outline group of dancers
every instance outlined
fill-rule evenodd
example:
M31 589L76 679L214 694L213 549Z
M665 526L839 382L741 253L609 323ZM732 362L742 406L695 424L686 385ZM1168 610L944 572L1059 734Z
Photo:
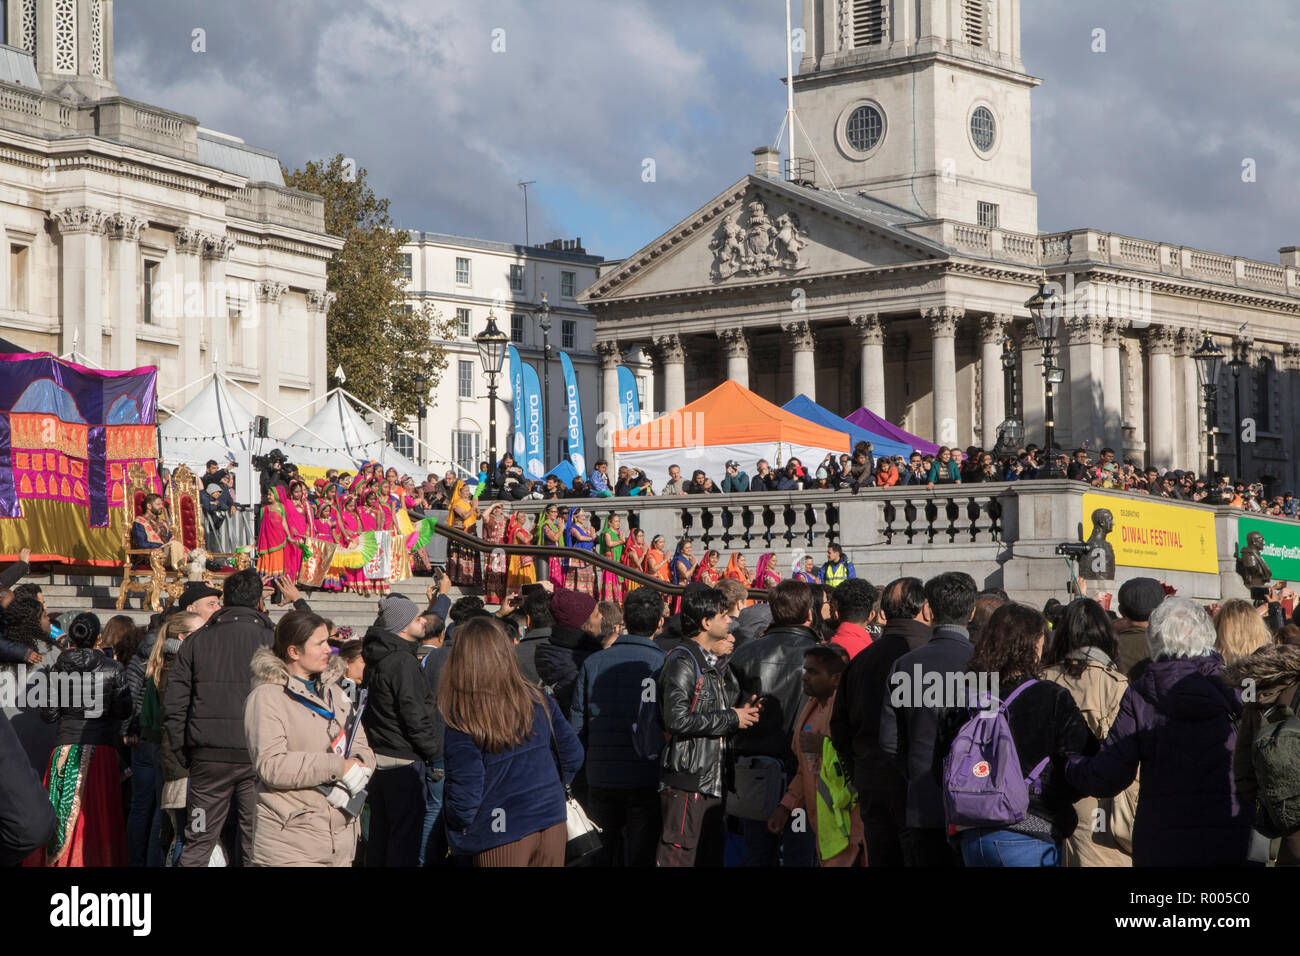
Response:
M724 568L718 550L708 549L696 557L691 540L681 539L670 554L663 534L648 539L640 527L624 531L620 514L610 514L595 528L590 513L581 506L564 509L550 503L538 517L518 512L507 515L502 504L495 502L482 511L463 483L457 484L450 502L449 526L494 545L534 545L592 551L628 568L676 585L697 581L713 586L724 578L732 578L751 588L768 589L783 580L772 552L761 555L752 573L743 553L733 553ZM520 593L523 586L539 579L538 561L545 561L543 575L554 584L585 593L597 599L622 602L627 593L641 586L638 582L582 560L557 556L538 559L523 555L508 556L501 549L481 556L475 548L449 543L448 572L454 585L483 587L485 603L498 605L506 596Z
M264 578L283 575L289 580L330 591L347 591L368 596L389 594L392 582L408 579L416 568L429 567L424 547L432 533L431 520L423 517L411 480L401 481L393 468L386 475L378 464L364 466L346 486L320 478L310 490L303 480L273 485L266 490L257 538L257 568Z

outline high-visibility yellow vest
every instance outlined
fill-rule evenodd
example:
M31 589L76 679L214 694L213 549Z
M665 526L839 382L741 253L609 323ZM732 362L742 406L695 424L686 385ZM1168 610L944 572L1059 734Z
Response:
M834 588L844 582L848 577L848 565L847 561L842 561L837 564L826 563L824 574L823 583L827 586Z
M817 783L817 803L816 820L818 844L821 859L826 860L844 851L850 843L853 807L856 802L856 796L844 774L839 757L829 737L823 739L823 748L820 773Z

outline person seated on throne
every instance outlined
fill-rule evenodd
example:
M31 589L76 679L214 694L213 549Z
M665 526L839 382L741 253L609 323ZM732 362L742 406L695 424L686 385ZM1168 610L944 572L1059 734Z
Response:
M131 531L132 548L136 550L162 549L164 565L168 570L180 570L185 562L185 549L182 542L175 539L171 529L164 515L164 499L160 494L152 493L144 497L142 514L134 519Z

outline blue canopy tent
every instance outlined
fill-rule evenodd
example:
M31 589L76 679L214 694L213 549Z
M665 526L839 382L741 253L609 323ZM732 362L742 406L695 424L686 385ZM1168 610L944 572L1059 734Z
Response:
M565 489L571 489L573 479L579 476L569 460L565 459L543 476L544 478L553 476L557 478Z
M860 441L867 441L872 444L874 455L878 458L885 456L901 455L905 458L911 454L911 446L888 437L871 432L837 415L816 403L805 395L799 394L782 407L786 411L827 428L848 433L854 446Z

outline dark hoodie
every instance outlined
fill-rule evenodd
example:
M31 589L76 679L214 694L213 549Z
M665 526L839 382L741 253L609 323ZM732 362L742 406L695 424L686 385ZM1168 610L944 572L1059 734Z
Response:
M1233 663L1225 669L1225 677L1231 685L1239 687L1251 680L1255 691L1255 700L1245 703L1234 754L1234 780L1239 796L1246 801L1255 800L1259 786L1252 761L1252 747L1265 713L1278 704L1290 707L1294 713L1300 710L1300 646L1266 645L1247 657ZM1297 865L1300 861L1300 831L1285 836L1278 858L1278 865ZM1300 778L1300 767L1294 767L1291 788Z
M131 701L122 666L99 651L91 648L72 648L63 652L49 671L51 694L63 698L51 706L41 706L40 713L44 721L58 724L55 746L75 744L92 745L116 745L120 743L121 722L131 714Z
M369 692L362 720L369 743L377 755L404 761L420 760L428 764L442 757L443 739L433 717L435 703L421 670L417 654L417 644L373 625L363 637L362 656L365 663L363 688Z
M601 649L599 637L576 628L554 625L549 641L538 646L535 655L536 672L545 686L549 687L562 712L567 715L571 708L573 694L581 666L588 656Z
M1079 791L1097 797L1111 797L1128 786L1141 768L1138 806L1134 823L1133 856L1134 866L1241 866L1246 861L1254 815L1253 803L1239 799L1233 779L1233 754L1242 707L1239 692L1223 682L1223 658L1215 653L1188 659L1161 658L1150 663L1144 674L1125 693L1115 720L1100 751L1093 757L1071 756L1065 773L1069 783Z

